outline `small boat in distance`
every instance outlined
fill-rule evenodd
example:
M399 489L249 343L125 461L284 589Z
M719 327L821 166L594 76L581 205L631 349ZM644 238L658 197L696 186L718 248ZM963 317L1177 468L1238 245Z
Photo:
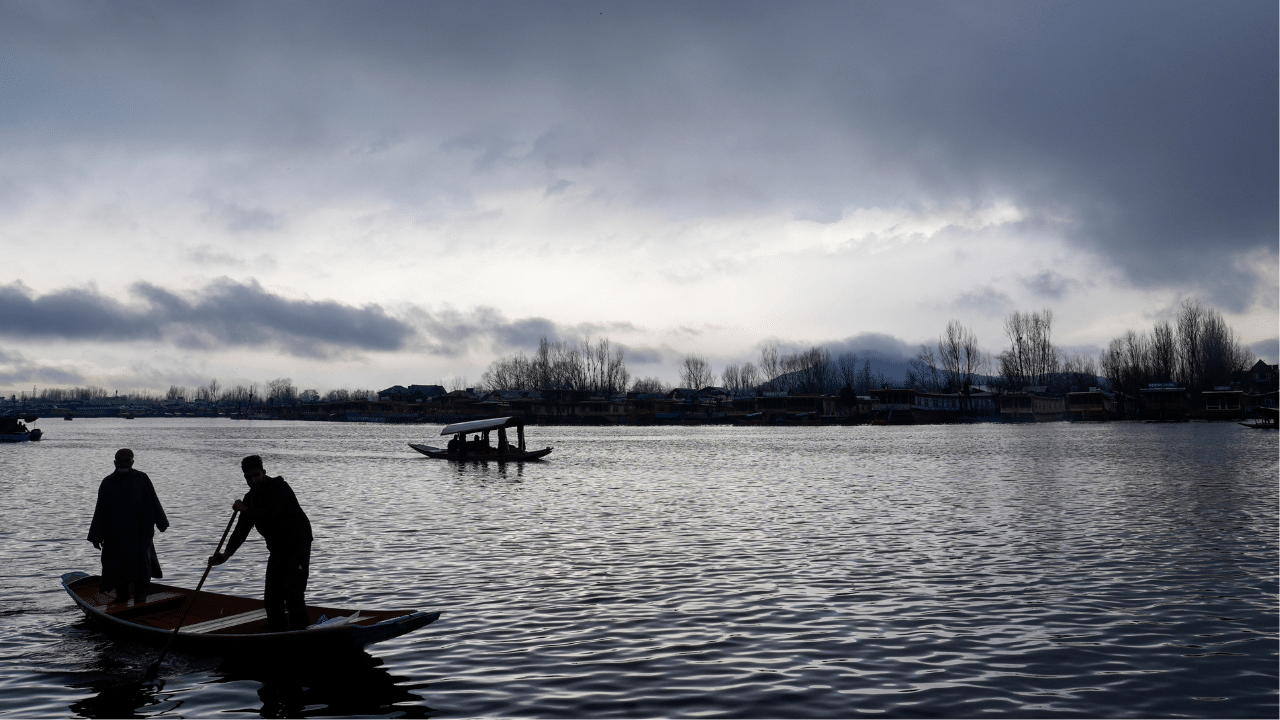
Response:
M452 424L443 428L441 435L453 435L446 448L441 448L413 443L408 443L411 448L431 458L461 461L514 461L537 460L549 454L553 448L549 446L538 450L527 450L524 432L524 421L518 417L502 417ZM505 429L512 427L517 429L517 444L511 445ZM490 443L490 435L495 429L498 434L498 443L496 447ZM477 434L477 439L467 440L467 435L473 433Z
M194 593L184 588L154 583L150 584L145 602L130 604L114 603L114 594L100 592L100 578L79 571L61 575L61 584L91 622L114 634L132 639L159 644L167 642L186 611L186 620L173 640L175 649L222 654L253 653L284 650L337 651L356 649L411 632L435 621L441 613L409 610L348 610L307 604L311 626L305 630L270 632L266 629L265 601L207 592Z

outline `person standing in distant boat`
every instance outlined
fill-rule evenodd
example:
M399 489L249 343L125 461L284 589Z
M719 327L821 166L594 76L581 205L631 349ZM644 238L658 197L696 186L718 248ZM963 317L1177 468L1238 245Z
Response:
M115 591L117 603L145 602L150 579L163 577L153 543L154 530L167 531L169 523L148 475L133 468L134 454L129 448L117 450L114 460L115 471L101 481L94 513L87 539L101 552L102 570L100 588L103 593Z
M242 499L233 502L233 508L241 513L226 550L209 558L210 565L220 565L230 558L246 539L250 529L256 528L265 541L269 552L264 593L269 631L303 630L310 624L305 603L305 593L309 571L310 548L313 538L310 522L289 485L280 477L267 477L260 456L252 455L242 459L242 471L250 489Z

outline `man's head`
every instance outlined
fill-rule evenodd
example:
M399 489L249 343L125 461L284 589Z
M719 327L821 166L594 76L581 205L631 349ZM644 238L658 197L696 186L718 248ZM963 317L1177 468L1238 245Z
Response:
M116 452L114 460L115 467L118 469L128 469L132 467L134 462L134 455L132 450L123 447Z
M244 476L247 482L251 484L260 480L265 477L265 473L261 457L257 455L252 455L244 458L241 463Z

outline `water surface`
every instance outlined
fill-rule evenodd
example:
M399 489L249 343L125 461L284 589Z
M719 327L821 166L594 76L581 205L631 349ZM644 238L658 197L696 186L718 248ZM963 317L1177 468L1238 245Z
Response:
M439 426L152 419L43 421L44 441L0 447L0 620L0 716L256 716L849 717L1104 716L1275 717L1277 713L1277 435L1222 422L795 428L528 428L532 443L557 447L545 463L456 465L419 456L404 443L435 440ZM194 587L244 485L237 460L255 452L291 483L315 527L309 599L317 604L442 610L437 623L357 655L287 667L231 658L173 655L156 686L132 682L155 657L155 649L116 640L89 626L56 582L62 571L98 572L96 553L85 539L99 480L110 471L113 450L128 445L152 479L174 526L155 543L169 582ZM256 533L231 562L212 571L207 590L260 596L267 552Z

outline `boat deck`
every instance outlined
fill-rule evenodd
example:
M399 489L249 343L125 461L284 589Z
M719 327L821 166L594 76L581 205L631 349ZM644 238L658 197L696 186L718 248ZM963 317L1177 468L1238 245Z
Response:
M146 603L115 603L114 593L101 593L98 576L86 576L68 584L69 590L88 605L90 609L108 617L160 630L171 630L180 622L192 591L163 584L150 584ZM238 597L202 591L196 598L180 631L180 635L234 635L267 633L265 603L258 599ZM358 611L358 618L346 624L354 626L369 626L383 621L411 615L414 611L407 610L359 611L321 606L308 605L309 624L317 623L322 615L329 619L351 616Z

